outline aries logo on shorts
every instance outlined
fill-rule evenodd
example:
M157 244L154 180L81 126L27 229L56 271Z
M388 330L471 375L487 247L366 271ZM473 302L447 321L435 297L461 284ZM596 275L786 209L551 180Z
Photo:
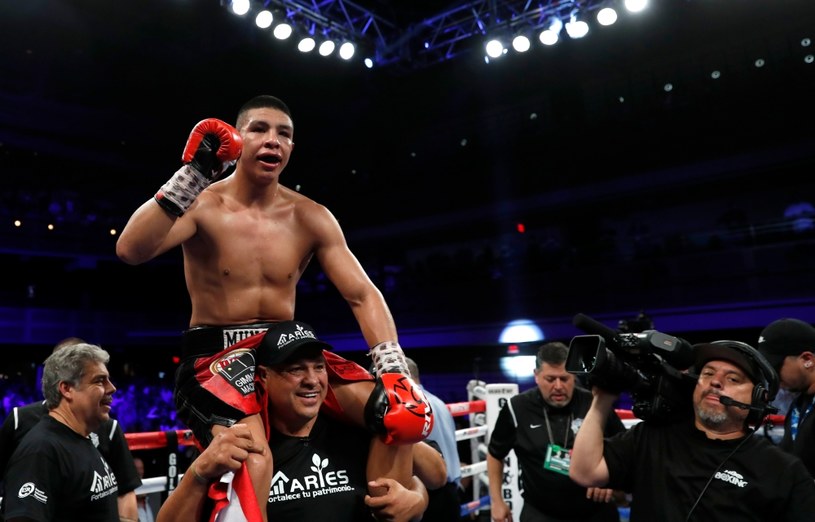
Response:
M244 395L247 395L254 392L254 373L255 363L254 350L250 349L236 349L213 361L210 366L210 370L213 375L219 375Z

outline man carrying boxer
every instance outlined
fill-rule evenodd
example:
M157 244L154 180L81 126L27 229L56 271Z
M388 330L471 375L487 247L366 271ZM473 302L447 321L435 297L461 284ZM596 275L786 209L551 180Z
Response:
M416 478L408 489L394 480L369 475L366 464L371 436L364 428L352 425L338 418L326 400L331 396L327 385L334 369L326 361L336 356L330 345L320 340L310 325L300 321L284 321L269 329L256 344L257 372L260 386L267 392L270 429L269 443L275 458L275 476L266 507L268 519L276 522L318 520L356 521L373 520L404 522L421 519L428 502L425 483L432 487L446 481L446 468L440 454L425 443L413 445ZM230 520L229 491L222 482L214 483L225 471L237 469L241 461L258 449L245 426L239 424L220 433L189 467L178 487L162 506L157 522L198 522L202 520ZM387 495L373 498L367 495L369 480L388 489ZM359 375L368 374L361 366L354 366ZM373 388L373 377L368 377L368 386Z
M156 194L137 209L122 232L116 247L117 255L128 264L142 264L181 244L183 252L186 282L192 305L190 328L184 335L184 360L176 373L176 401L179 417L188 424L202 444L207 444L213 435L240 420L250 426L255 441L266 441L266 430L258 414L264 410L256 399L254 380L254 346L234 342L264 331L271 325L294 318L296 285L313 256L351 308L370 350L378 380L373 393L366 387L350 385L336 391L337 400L350 418L361 424L365 422L381 435L382 442L373 446L369 466L382 467L372 474L391 477L408 486L412 477L410 447L399 447L425 438L432 427L432 410L420 391L410 379L391 314L383 297L350 250L338 222L327 208L281 184L279 177L287 165L294 146L294 126L289 108L278 98L263 95L251 99L239 110L236 129L217 119L204 120L194 127L182 156L184 164ZM245 468L251 476L257 506L264 506L273 471L269 450L250 455ZM235 173L217 181L234 163ZM265 515L265 509L253 510L255 517ZM341 360L335 373L344 374Z

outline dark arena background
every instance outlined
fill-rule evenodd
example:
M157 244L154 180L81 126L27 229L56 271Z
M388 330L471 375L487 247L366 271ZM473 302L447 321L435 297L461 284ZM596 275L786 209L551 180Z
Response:
M567 342L578 333L571 318L582 312L614 328L645 313L656 329L695 342L731 338L754 344L762 327L778 317L815 318L815 42L815 3L810 0L653 0L637 15L620 9L617 23L603 28L590 19L588 36L572 40L563 29L556 45L544 46L536 37L552 16L595 15L600 1L409 1L306 2L270 0L265 5L279 18L289 14L297 31L356 39L358 52L351 60L300 53L292 41L279 41L253 21L263 4L252 0L247 15L236 16L229 0L28 0L0 5L0 167L2 171L0 325L3 416L15 405L38 398L36 371L57 341L76 335L110 350L119 407L113 409L128 432L174 428L171 391L180 338L190 313L179 250L134 268L115 258L114 244L129 215L176 170L191 126L208 116L233 122L239 105L256 94L276 94L293 109L297 148L280 182L328 206L341 223L351 247L389 302L406 352L420 364L424 384L447 402L464 401L470 379L533 386L527 375L509 373L506 358L533 354L540 338ZM346 356L366 365L365 346L349 308L313 263L299 284L296 313ZM488 36L506 37L527 29L532 36L531 49L485 60L484 44ZM542 330L538 337L502 339L499 334L513 320L525 320Z

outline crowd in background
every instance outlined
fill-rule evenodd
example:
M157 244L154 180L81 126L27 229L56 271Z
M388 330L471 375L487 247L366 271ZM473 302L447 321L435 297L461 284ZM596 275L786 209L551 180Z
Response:
M184 428L176 420L175 409L172 398L172 381L140 376L133 376L113 381L117 389L113 397L112 416L118 420L126 433L139 432L160 431ZM2 413L3 420L14 408L42 399L42 393L36 384L34 375L17 375L5 379L1 385L3 390Z

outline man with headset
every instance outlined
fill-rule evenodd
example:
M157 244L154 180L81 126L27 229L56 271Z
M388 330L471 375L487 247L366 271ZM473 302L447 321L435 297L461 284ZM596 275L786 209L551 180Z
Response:
M717 341L694 346L694 372L699 375L692 396L694 416L660 423L645 421L635 425L625 432L604 441L602 428L617 396L596 386L592 405L575 440L570 469L571 478L586 487L601 486L624 490L632 494L631 521L776 521L799 522L812 521L815 510L815 483L799 459L780 450L763 437L752 436L755 429L772 409L769 405L778 390L778 377L764 357L749 345L735 341Z

